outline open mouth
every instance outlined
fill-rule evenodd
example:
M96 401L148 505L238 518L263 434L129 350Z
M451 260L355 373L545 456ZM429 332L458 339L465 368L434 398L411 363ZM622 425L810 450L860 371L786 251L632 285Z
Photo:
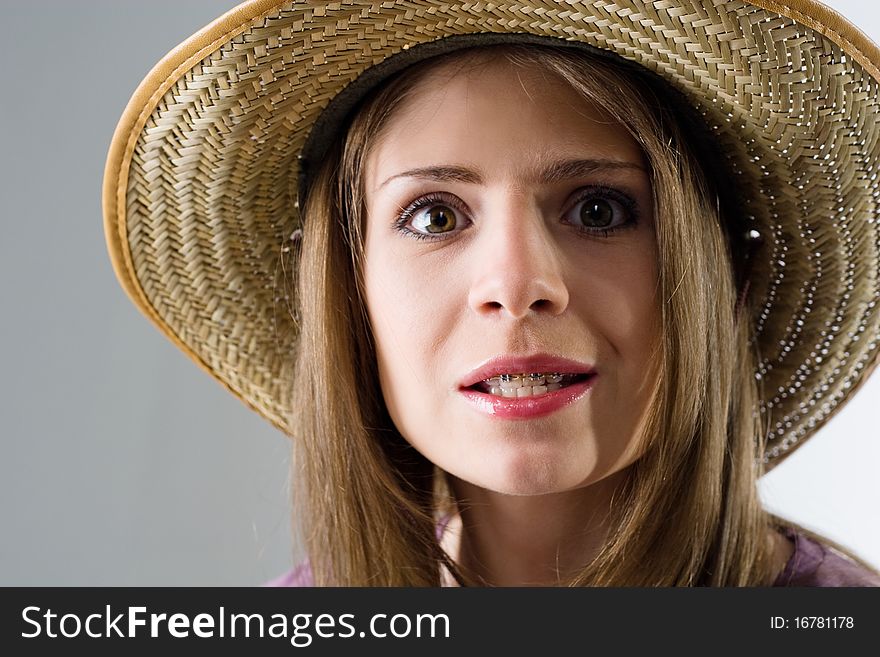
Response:
M591 378L593 374L584 373L568 374L549 373L545 374L534 373L530 374L500 375L480 381L466 389L468 389L498 397L509 398L517 398L541 396Z

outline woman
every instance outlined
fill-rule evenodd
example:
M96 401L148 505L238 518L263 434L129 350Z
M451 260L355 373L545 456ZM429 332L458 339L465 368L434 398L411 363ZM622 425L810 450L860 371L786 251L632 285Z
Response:
M108 235L120 278L137 302L175 341L231 390L297 439L297 491L309 561L280 583L359 585L877 585L877 574L759 508L755 479L827 420L877 359L878 291L876 210L877 122L849 120L878 113L876 73L864 39L821 28L831 15L817 5L797 21L758 7L715 7L713 3L638 3L631 9L512 4L478 7L428 3L381 9L357 3L280 8L260 2L243 5L171 55L137 92L114 140L105 192ZM272 312L284 299L291 319ZM838 206L833 225L819 222Z

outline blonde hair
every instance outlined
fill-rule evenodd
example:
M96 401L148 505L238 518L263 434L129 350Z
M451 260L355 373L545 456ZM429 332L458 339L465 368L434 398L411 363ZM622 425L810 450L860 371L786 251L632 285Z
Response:
M646 451L630 468L612 507L612 530L600 554L571 581L572 585L643 586L734 586L771 584L774 576L769 532L774 520L761 508L756 489L763 435L756 418L757 394L747 308L740 322L735 316L736 289L733 263L721 208L673 113L619 64L588 54L545 46L489 46L446 55L436 61L476 65L501 53L517 66L538 66L559 77L630 131L642 148L651 169L658 250L661 341L656 351L659 382L645 429ZM304 207L304 234L296 286L300 324L292 423L299 446L294 461L295 507L306 512L300 526L317 585L438 586L443 563L462 584L472 582L441 549L435 531L443 476L396 431L383 402L362 285L364 207L361 169L365 156L395 110L435 61L429 60L404 71L367 98L313 180Z

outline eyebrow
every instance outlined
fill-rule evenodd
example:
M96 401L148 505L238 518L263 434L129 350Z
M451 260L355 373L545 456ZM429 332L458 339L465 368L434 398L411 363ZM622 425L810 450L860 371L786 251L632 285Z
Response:
M541 171L537 177L537 182L545 184L552 184L602 171L617 170L635 170L646 172L646 168L641 164L633 162L609 159L573 159L554 162ZM392 181L399 178L412 178L440 182L460 182L472 184L483 184L483 178L479 171L460 166L446 165L415 168L393 175L380 184L379 188L383 187Z

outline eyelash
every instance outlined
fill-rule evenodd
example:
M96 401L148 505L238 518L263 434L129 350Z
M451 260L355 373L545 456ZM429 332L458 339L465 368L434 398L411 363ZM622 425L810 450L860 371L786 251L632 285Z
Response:
M597 236L606 237L619 230L635 227L639 219L638 206L634 199L618 190L610 187L599 185L584 188L566 212L588 199L597 198L609 198L622 206L626 214L626 219L620 225L609 228L589 229L584 227L577 230L589 238ZM450 233L432 235L418 232L407 227L408 222L420 209L441 204L448 206L457 211L465 213L466 209L461 201L456 197L446 193L440 192L428 194L417 199L404 208L394 223L393 227L406 236L421 240L440 241L447 239Z
M638 203L629 195L617 189L602 185L596 185L581 189L575 200L566 213L578 205L590 199L603 198L612 200L620 204L625 214L625 219L619 225L609 228L599 228L589 229L585 227L576 227L581 232L589 236L597 236L608 237L611 233L635 227L639 219Z
M432 193L417 199L401 211L394 224L395 229L407 236L422 240L437 241L447 239L447 237L440 235L431 235L422 233L409 229L406 225L419 209L441 204L449 206L454 209L461 212L466 212L460 200L453 196L443 193Z

